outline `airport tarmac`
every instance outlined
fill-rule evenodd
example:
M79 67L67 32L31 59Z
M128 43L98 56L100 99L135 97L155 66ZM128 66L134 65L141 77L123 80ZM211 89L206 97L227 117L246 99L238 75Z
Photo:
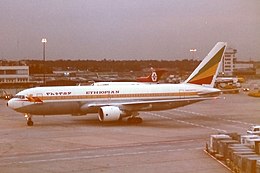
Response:
M188 106L171 110L156 112L143 112L139 114L143 119L143 123L136 125L128 125L125 121L114 123L102 123L98 121L97 115L93 114L88 116L75 117L69 116L59 116L33 117L34 127L27 127L25 118L20 114L6 107L6 101L0 99L0 172L6 173L13 172L25 173L32 172L44 173L49 172L53 173L62 172L144 172L186 173L188 172L207 173L222 173L230 171L210 157L203 151L210 135L222 132L232 132L245 133L249 126L256 124L260 124L260 99L247 96L246 94L242 93L234 95L221 95L222 99L201 102Z

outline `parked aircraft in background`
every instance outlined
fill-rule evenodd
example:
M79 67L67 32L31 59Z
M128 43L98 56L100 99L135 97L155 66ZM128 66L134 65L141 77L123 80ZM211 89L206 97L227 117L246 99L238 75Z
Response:
M216 80L217 83L243 83L245 81L244 78L234 77L217 77Z
M239 88L241 88L241 82L244 82L244 79L243 78L233 77L217 77L216 79L215 86L223 91L223 93L239 93Z
M166 70L162 69L155 69L157 70L152 69L152 71L150 75L146 77L140 77L136 78L136 82L158 82L161 78L163 74L167 72Z
M149 75L145 77L136 77L135 79L129 78L114 78L102 77L97 74L97 78L95 78L91 79L95 82L157 82L161 79L162 75L166 73L167 71L168 70L160 69L151 69L151 71L150 75Z
M24 114L27 119L27 125L33 126L32 115L59 115L63 114L80 115L84 115L92 113L98 113L98 117L100 121L115 121L127 118L128 122L137 123L142 122L142 119L137 112L144 111L157 111L171 109L187 105L205 100L215 99L220 93L219 89L213 88L220 64L227 44L223 42L218 42L210 52L188 78L187 80L180 84L151 84L133 83L130 85L102 85L80 86L54 87L39 87L27 89L20 92L13 98L8 101L7 105L16 111Z

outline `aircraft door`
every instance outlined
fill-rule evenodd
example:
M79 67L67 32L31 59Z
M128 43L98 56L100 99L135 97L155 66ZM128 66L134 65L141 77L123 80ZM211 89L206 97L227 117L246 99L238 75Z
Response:
M43 94L42 93L38 93L36 94L35 103L42 103L43 98Z
M185 98L185 90L183 89L179 89L179 97L181 98Z
M109 93L107 98L109 102L110 100L111 102L111 94Z

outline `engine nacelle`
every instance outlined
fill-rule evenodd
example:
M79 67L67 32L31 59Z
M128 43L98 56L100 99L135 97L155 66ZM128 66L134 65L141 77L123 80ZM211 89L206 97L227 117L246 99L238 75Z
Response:
M116 121L120 119L120 117L123 113L118 107L114 106L105 106L100 108L98 114L99 112L99 120L102 121Z

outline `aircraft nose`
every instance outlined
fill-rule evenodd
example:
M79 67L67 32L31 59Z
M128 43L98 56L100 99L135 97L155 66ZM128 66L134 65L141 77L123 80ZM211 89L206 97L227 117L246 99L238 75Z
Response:
M15 100L11 99L7 102L7 106L13 109L15 109L15 106L14 101Z

